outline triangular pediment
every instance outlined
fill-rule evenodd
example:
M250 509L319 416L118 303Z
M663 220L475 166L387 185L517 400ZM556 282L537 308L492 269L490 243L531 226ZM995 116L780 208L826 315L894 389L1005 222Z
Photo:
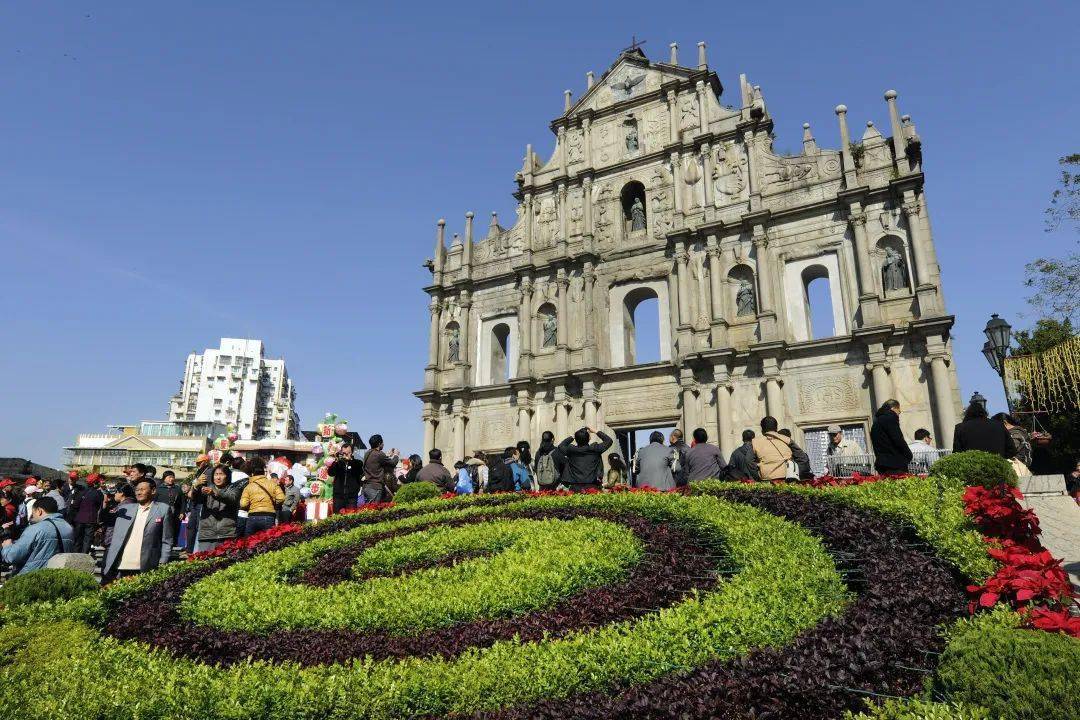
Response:
M105 446L108 449L145 450L157 450L161 448L154 443L140 436L132 436L121 437Z
M622 52L612 66L599 77L588 91L572 106L566 115L572 117L587 111L593 111L635 98L659 88L664 83L670 80L687 78L693 71L689 68L659 63L652 63L639 48Z

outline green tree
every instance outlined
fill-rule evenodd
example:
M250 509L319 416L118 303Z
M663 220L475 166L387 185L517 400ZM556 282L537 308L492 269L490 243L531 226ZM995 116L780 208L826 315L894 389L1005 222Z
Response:
M1080 232L1080 153L1075 153L1059 158L1059 164L1062 168L1060 182L1060 186L1054 190L1051 196L1050 206L1046 210L1046 228L1048 232L1056 231L1064 221L1070 223Z
M1066 411L1053 413L1038 412L1036 417L1042 428L1052 435L1050 446L1036 449L1032 470L1038 473L1068 472L1080 457L1080 407ZM1041 318L1032 329L1018 331L1014 336L1016 343L1015 355L1035 354L1049 349L1075 336L1077 333L1070 318L1059 319L1051 318ZM1022 392L1016 408L1024 418L1031 417L1028 413L1040 410L1031 406L1030 399Z

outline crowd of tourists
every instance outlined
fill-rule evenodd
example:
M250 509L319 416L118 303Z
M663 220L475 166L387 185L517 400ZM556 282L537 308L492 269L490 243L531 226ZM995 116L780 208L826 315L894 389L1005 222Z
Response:
M214 549L229 540L248 536L281 523L300 519L309 492L305 472L300 464L291 467L257 457L226 453L216 465L202 455L193 474L181 484L170 469L158 478L154 467L137 463L125 469L123 478L112 482L93 472L84 478L72 471L65 481L29 477L20 485L9 478L0 479L0 561L13 572L26 573L46 566L53 557L66 552L87 556L99 550L98 568L103 583L150 570L174 558ZM614 441L605 432L586 427L563 439L546 430L535 452L525 439L495 455L478 451L448 464L439 448L430 449L426 464L419 455L402 456L396 449L385 450L382 436L371 435L367 452L357 458L353 440L345 440L329 470L333 489L332 510L339 513L364 504L390 501L403 484L429 481L445 493L464 494L559 490L574 492L597 491L623 486L671 490L698 480L713 478L749 481L794 481L814 477L809 456L773 416L765 416L756 430L743 430L742 443L727 458L702 427L692 430L688 443L681 430L651 433L649 441L627 460L617 452L608 452ZM1029 474L1032 450L1030 438L1015 417L1002 412L990 418L984 405L972 403L955 429L952 451L983 450L1009 459L1021 474ZM900 428L901 403L889 399L876 411L869 436L875 470L881 474L905 474L920 455L937 452L930 431L918 428L909 443ZM827 428L827 455L833 467L843 469L845 461L867 453L835 424ZM1069 494L1080 503L1080 465L1066 479Z

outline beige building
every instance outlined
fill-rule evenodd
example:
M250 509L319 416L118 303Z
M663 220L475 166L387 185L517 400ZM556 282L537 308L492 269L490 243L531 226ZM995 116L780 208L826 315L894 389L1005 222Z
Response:
M820 147L805 123L801 155L778 155L773 146L773 122L761 89L742 76L732 105L723 104L721 82L707 64L704 43L698 43L696 64L680 65L675 44L668 62L651 62L638 47L625 50L602 76L587 75L587 90L576 103L566 90L563 113L551 122L556 147L546 160L529 145L516 181L517 216L507 229L493 216L483 236L474 238L473 213L466 213L463 234L445 245L445 220L438 223L430 298L430 348L422 391L425 449L437 446L456 459L477 449L496 450L522 438L536 444L545 428L562 438L584 424L616 432L624 452L632 450L634 431L657 426L705 427L727 454L739 444L740 433L771 413L806 445L820 470L826 425L837 423L864 445L875 407L892 396L902 401L905 434L925 426L948 447L960 404L951 354L950 330L924 193L919 138L909 117L900 115L894 91L886 92L887 135L868 122L860 137L851 138L845 106L836 107L840 150ZM659 362L637 363L638 305L649 298L659 306ZM827 297L826 313L811 313L811 297Z
M179 480L189 477L196 467L196 458L210 449L213 438L225 432L226 426L220 423L197 421L145 421L135 425L112 425L103 433L78 434L75 446L64 448L67 455L66 466L70 469L98 472L108 477L120 477L125 467L138 463L155 466L159 478L165 470L173 470Z

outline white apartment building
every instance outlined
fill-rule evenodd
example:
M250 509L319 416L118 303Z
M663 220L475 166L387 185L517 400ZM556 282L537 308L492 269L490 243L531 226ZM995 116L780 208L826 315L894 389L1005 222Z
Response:
M179 392L170 400L169 419L173 421L199 421L232 424L241 439L254 440L269 438L294 439L299 437L299 421L295 408L295 389L288 375L284 359L266 359L262 340L222 338L219 348L189 354Z

